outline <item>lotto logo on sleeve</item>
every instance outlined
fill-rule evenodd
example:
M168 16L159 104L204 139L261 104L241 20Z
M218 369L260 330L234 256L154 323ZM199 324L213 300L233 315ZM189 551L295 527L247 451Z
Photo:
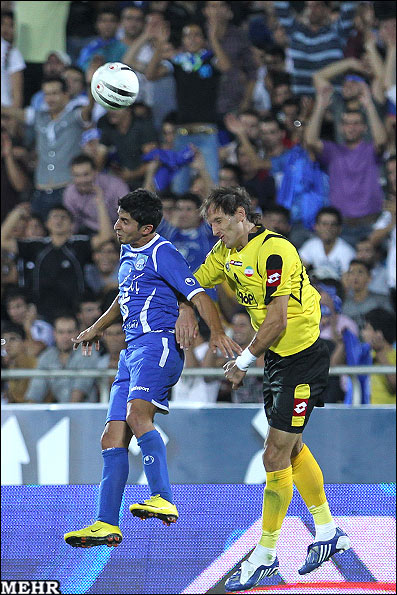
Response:
M293 408L291 424L294 427L299 427L304 425L306 413L308 405L308 401L310 396L310 385L306 384L300 384L295 387Z
M281 269L268 269L267 272L267 278L266 285L271 287L275 287L279 285L281 281L281 277L282 271Z

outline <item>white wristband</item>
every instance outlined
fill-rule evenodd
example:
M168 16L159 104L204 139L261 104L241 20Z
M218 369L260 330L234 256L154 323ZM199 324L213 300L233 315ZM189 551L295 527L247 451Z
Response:
M235 364L240 370L245 371L256 361L257 357L253 355L250 351L248 347L243 350L243 352L235 359Z

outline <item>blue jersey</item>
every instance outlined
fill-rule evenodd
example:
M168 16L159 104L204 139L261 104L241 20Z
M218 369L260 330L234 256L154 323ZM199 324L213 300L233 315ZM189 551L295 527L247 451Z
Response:
M198 228L186 230L175 228L174 230L168 238L185 258L192 272L194 272L199 268L214 245L219 239L213 235L211 229L206 223L202 223Z
M119 299L120 309L123 319L123 327L127 343L147 333L174 331L179 311L177 296L181 294L189 300L200 291L204 291L193 275L185 259L171 243L157 233L152 240L140 248L133 248L128 243L121 246L119 274Z
M204 222L198 227L194 229L183 230L171 225L163 219L159 227L159 231L171 242L184 257L193 273L199 268L214 245L219 239L212 234L210 226ZM217 293L216 289L206 289L206 293L215 301L217 301Z

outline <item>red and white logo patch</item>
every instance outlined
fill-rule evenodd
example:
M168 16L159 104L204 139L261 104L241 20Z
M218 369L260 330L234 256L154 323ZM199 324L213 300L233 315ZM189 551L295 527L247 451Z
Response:
M304 416L307 408L307 401L294 398L294 414L298 416Z
M270 269L272 270L267 270L267 277L266 286L269 286L274 287L279 285L281 281L281 276L282 270L280 269L274 270L276 269Z

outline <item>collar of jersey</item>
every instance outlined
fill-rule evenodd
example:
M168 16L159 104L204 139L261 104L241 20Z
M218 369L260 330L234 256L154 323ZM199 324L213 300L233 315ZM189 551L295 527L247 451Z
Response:
M138 252L143 251L150 247L158 240L160 236L156 233L152 240L143 246L139 248L135 248L128 244L129 247L132 252Z
M252 233L248 234L248 242L249 242L256 237L266 231L266 230L263 226L259 226L259 229L258 229Z

